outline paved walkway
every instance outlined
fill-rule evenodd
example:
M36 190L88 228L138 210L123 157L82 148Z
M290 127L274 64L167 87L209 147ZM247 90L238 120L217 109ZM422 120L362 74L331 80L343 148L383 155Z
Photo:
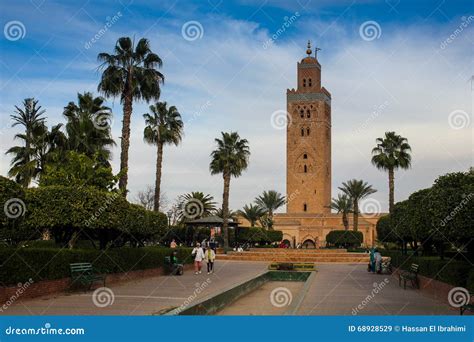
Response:
M258 262L221 261L216 263L216 273L209 275L204 272L198 276L187 270L183 276L159 276L110 286L114 296L113 304L101 308L94 304L93 292L68 294L16 302L5 310L0 315L148 315L159 314L172 308L181 306L184 302L198 299L251 278L265 270L268 263ZM352 315L354 309L357 315L425 315L458 314L458 311L451 308L446 304L422 295L419 290L398 288L398 279L391 276L368 274L365 265L320 264L306 295L296 314L303 315ZM95 296L96 303L100 304L110 303L110 298L105 292L100 296ZM372 299L367 300L367 296L374 294ZM270 301L269 296L265 295L265 300ZM377 286L378 293L372 293ZM294 298L298 295L293 293ZM358 304L362 307L357 309Z

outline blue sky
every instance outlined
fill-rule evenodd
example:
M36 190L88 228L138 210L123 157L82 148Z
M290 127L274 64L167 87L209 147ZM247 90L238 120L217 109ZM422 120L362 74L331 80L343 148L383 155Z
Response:
M77 92L96 91L99 76L96 57L99 52L111 52L115 42L120 36L146 37L164 62L162 71L166 78L161 99L178 107L185 121L185 138L180 148L170 147L165 150L163 188L170 204L181 193L198 190L210 193L219 201L221 197L221 178L209 175L208 166L214 138L222 131L236 130L250 141L252 155L249 170L232 183L231 208L236 209L249 202L264 189L276 189L285 193L285 131L273 128L271 121L272 113L286 108L285 89L295 87L297 61L303 57L308 38L322 49L318 56L323 68L323 85L332 93L333 143L333 197L340 182L353 178L363 178L379 190L374 197L385 211L387 207L387 176L370 165L370 151L376 138L388 130L394 130L407 137L413 148L414 160L412 169L396 174L397 200L404 199L413 191L429 186L438 175L452 171L466 170L472 163L472 121L473 93L469 80L473 73L474 1L342 1L337 0L259 1L244 0L238 1L50 1L46 0L14 1L1 0L0 23L4 29L0 42L0 174L7 174L10 158L3 153L12 143L16 129L10 128L9 116L14 106L27 97L36 97L47 111L49 125L63 122L62 109L69 101L76 100ZM133 109L130 177L130 198L154 180L154 149L142 142L143 120L141 115L147 111L147 103L137 103ZM113 133L118 142L122 111L119 100L107 99L115 114ZM198 22L198 39L184 39L183 26L190 22ZM364 36L362 29L369 22L376 31L374 36ZM7 28L15 23L20 29L20 37L12 37ZM119 152L116 148L112 165L117 171ZM106 32L99 34L106 23L112 23ZM273 37L273 44L265 44Z

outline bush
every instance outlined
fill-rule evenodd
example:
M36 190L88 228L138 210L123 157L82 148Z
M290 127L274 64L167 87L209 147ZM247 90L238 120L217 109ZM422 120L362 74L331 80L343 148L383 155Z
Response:
M357 247L361 245L363 241L363 236L362 232L357 231L343 230L335 230L330 232L326 236L326 243L338 247L342 246L345 247Z
M404 255L399 251L389 251L383 250L381 255L391 257L391 261L393 266L404 270L408 270L412 263L419 264L419 274L440 281L456 286L467 287L474 287L474 268L468 262L449 259L442 260L436 257L419 257L412 255ZM468 277L469 274L471 278Z
M43 280L48 280L65 278L70 276L69 264L76 262L91 262L97 271L103 273L118 273L155 268L159 267L163 265L164 257L171 254L171 249L167 248L153 247L147 247L143 248L118 248L108 249L104 251L94 250L81 250L30 248L24 248L18 249L6 248L0 249L0 260L4 260L0 268L0 283L6 285L10 285L26 281L31 278L36 282ZM178 259L186 263L192 263L191 248L178 248Z
M238 243L250 243L269 244L273 242L277 242L282 240L283 234L281 231L273 230L267 230L260 228L251 228L239 227L236 231L236 239Z

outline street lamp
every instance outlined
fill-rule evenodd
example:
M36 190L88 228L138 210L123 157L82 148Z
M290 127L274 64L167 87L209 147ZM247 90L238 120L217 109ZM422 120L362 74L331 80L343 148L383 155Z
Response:
M171 225L171 218L173 213L170 209L167 213L168 221L168 227L172 226Z

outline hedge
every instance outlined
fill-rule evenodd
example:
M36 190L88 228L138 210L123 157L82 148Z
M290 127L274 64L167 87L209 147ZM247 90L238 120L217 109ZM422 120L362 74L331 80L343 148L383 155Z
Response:
M411 255L404 255L399 251L393 251L381 250L382 255L391 257L391 262L393 266L404 270L408 270L412 263L419 264L419 274L440 281L456 286L464 287L474 291L474 268L468 262L457 260L448 259L442 260L436 257L419 257Z
M4 260L0 267L0 282L3 286L15 284L24 282L31 278L36 282L43 280L49 280L65 278L70 276L69 264L76 262L91 262L97 271L103 273L117 273L155 268L159 267L163 265L164 257L171 254L172 250L168 248L154 247L146 247L144 248L113 248L101 251L95 250L48 249L38 248L23 248L19 249L5 248L0 248L0 260ZM192 263L191 248L178 248L178 258L186 263Z
M335 230L330 232L326 236L326 240L327 244L337 246L337 247L342 246L360 246L363 241L363 236L362 232L358 231L344 230Z
M250 228L240 227L236 229L236 234L237 238L236 239L238 243L268 243L277 242L282 240L283 234L281 231L273 230L266 230L262 228Z

